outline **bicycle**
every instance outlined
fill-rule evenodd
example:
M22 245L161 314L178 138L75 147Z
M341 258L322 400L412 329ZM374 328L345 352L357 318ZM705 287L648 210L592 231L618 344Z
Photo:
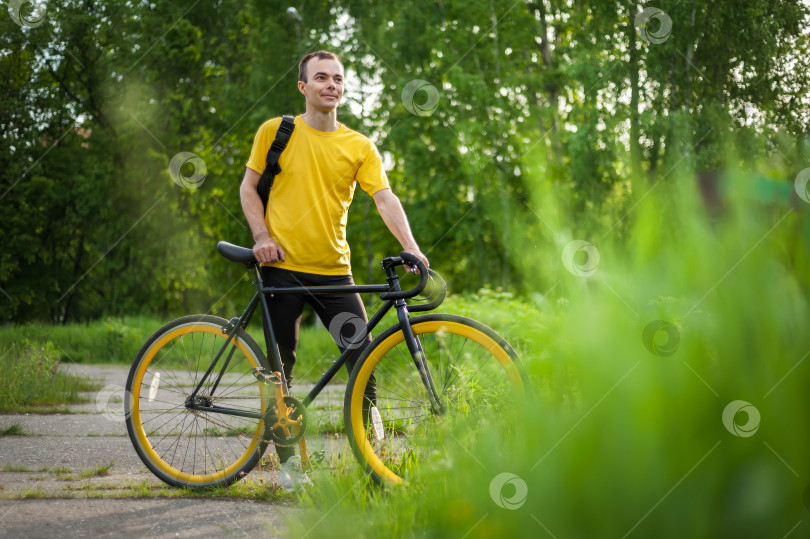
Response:
M201 488L227 486L248 474L259 462L269 443L287 446L298 445L304 469L312 469L306 447L307 409L344 364L349 354L393 307L399 322L377 336L357 360L346 388L343 413L346 432L355 457L377 483L401 483L409 477L415 465L435 452L438 434L448 427L496 415L498 422L506 421L509 407L521 408L531 393L522 362L510 345L490 328L471 319L449 314L430 314L411 317L409 313L433 310L443 302L447 290L442 278L407 251L381 261L387 284L322 287L265 287L252 250L220 241L216 249L227 260L245 265L254 275L256 292L240 316L230 320L210 315L185 316L162 326L146 342L136 356L128 376L124 403L128 434L141 460L152 473L171 486ZM270 320L267 297L276 294L321 294L326 293L379 293L383 304L303 400L290 395ZM258 306L269 358L245 330ZM402 291L396 269L405 265L419 270L419 283L412 289ZM424 304L408 305L407 301L423 293L430 279L435 286ZM376 399L364 397L370 380L376 381Z

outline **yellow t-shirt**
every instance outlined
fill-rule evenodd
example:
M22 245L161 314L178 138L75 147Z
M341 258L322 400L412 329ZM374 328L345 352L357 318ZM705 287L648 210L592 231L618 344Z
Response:
M353 198L356 182L370 195L390 187L377 148L368 138L340 124L337 131L328 133L316 130L305 124L300 115L295 118L295 129L279 161L282 172L276 176L270 194L265 219L270 235L284 249L286 260L271 266L302 272L329 275L351 275L349 246L346 240L346 226L349 207ZM260 174L265 170L267 153L282 119L274 118L264 123L257 132L247 166Z

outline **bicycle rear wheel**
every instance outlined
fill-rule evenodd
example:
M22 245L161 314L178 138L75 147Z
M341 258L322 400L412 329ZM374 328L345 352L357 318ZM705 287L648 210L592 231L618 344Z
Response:
M445 409L442 413L433 406L398 325L383 332L361 356L350 377L346 392L344 414L349 441L359 462L376 482L400 483L424 460L448 451L460 450L458 436L474 435L486 423L495 428L508 427L530 394L528 379L518 356L507 342L485 325L461 316L436 314L412 317L410 326L422 345L437 393ZM376 384L376 412L364 396L372 373ZM442 447L445 432L449 435L449 446Z
M125 397L126 424L129 436L141 460L159 478L172 486L202 488L229 485L252 470L266 449L267 443L262 441L265 421L212 412L187 409L186 400L225 343L227 336L224 331L229 321L211 315L194 315L178 319L164 326L151 336L138 353L128 376ZM267 362L254 340L240 328L197 396L205 400L205 406L221 406L264 414L267 404L265 387L251 374L254 367L268 367ZM211 387L227 360L226 372L215 390Z

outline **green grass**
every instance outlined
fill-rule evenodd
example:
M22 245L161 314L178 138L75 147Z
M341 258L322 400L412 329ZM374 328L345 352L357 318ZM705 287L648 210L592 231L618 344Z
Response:
M97 484L88 481L77 485L71 484L64 485L61 490L50 492L38 487L17 493L3 494L0 498L41 498L45 497L64 498L151 498L162 497L173 498L228 499L239 499L272 504L286 504L296 501L296 495L276 489L273 485L267 484L262 480L249 476L232 486L200 491L192 489L173 488L153 480L127 481L121 483Z
M20 344L13 344L10 349L0 350L0 370L3 374L0 378L0 412L50 412L63 409L58 405L69 403L87 402L81 393L97 389L98 385L81 378L61 371L57 352L53 346L48 343L43 344L26 341Z
M310 421L307 432L307 435L343 434L345 431L342 413L335 413L324 416L315 416L315 414L311 414L309 421Z
M56 325L40 323L0 326L0 349L22 344L26 341L42 344L51 343L59 360L66 362L83 363L117 363L126 364L131 363L137 352L148 337L162 324L152 317L133 316L118 318L109 318L85 324L72 324Z
M84 324L53 325L40 323L0 326L0 349L20 348L29 345L50 347L56 359L64 362L83 363L95 363L130 364L145 341L163 325L171 321L147 316L130 316L119 318L109 318ZM337 356L337 349L327 331L321 327L302 327L298 358L307 358L301 361L301 373L295 373L302 380L330 364ZM257 318L249 327L248 332L260 346L264 347L263 333Z
M114 461L106 465L101 465L93 469L87 470L79 473L78 476L80 479L84 479L94 477L101 477L110 475L110 469L115 465Z
M163 325L170 321L148 316L129 316L104 319L84 324L53 325L38 323L19 325L0 326L0 350L35 348L47 350L49 359L66 363L130 364L145 341ZM510 294L495 290L483 289L477 293L460 296L450 295L437 311L465 315L482 321L508 337L519 353L528 349L524 345L531 342L532 329L542 322L543 316L533 305L515 298ZM296 382L314 382L327 370L340 354L327 330L320 325L301 327L295 376ZM257 316L248 328L248 332L263 350L264 338ZM393 311L387 314L372 334L379 334L397 321ZM343 367L333 380L344 384L348 378L347 370ZM369 317L378 307L379 303L368 305ZM18 411L33 411L20 407ZM53 409L52 413L59 413L61 409Z
M257 501L278 503L284 501L290 501L295 499L295 494L277 489L274 485L266 483L263 479L248 475L247 477L228 487L220 487L208 490L202 491L191 489L183 489L183 495L187 497L206 498L233 498Z
M30 472L34 470L32 470L24 466L21 466L9 463L7 463L0 467L0 471L7 472Z
M6 472L20 472L49 474L61 481L72 481L76 479L87 479L95 477L102 477L110 475L110 470L114 465L114 461L109 464L101 465L92 469L79 472L66 467L40 467L35 470L27 467L10 464L4 465L0 470ZM44 476L36 476L37 480Z
M20 424L15 423L6 428L0 430L0 436L22 436L27 435Z
M36 499L48 497L48 493L39 486L33 489L29 489L19 494L19 498L30 499Z
M564 235L569 223L549 217L540 199L533 204L560 237L512 237L516 266L541 267L552 279L537 283L534 294L518 299L496 291L451 300L446 309L486 320L517 343L535 389L535 400L508 435L503 429L485 429L469 439L436 441L437 458L413 469L410 485L380 490L362 477L356 464L316 471L317 486L298 495L307 515L292 524L291 535L346 537L500 537L523 536L590 537L775 537L794 536L806 536L810 439L799 434L810 419L805 390L810 382L810 333L810 206L763 203L750 195L751 177L741 173L728 177L724 216L708 219L689 175L659 186L637 185L638 203L625 230L608 233L613 223L580 237L597 246L601 258L597 271L589 278L571 274L560 261L564 246L578 236ZM743 411L724 420L724 410L737 399L751 404L759 412L758 429L748 436L735 435L734 426L744 426L752 416ZM674 329L676 345L664 331L651 335L644 331L660 319ZM492 410L497 418L508 418L508 410ZM552 295L542 296L558 281Z
M27 405L18 405L11 409L5 411L20 414L24 413L27 414L29 413L42 415L47 414L66 414L77 413L68 407L64 406L55 406L39 405L35 404L31 405L25 404ZM84 398L79 398L74 402L79 403L89 402Z
M63 469L58 471L56 470L50 470L57 480L68 482L69 481L74 481L75 477L73 473L68 469Z

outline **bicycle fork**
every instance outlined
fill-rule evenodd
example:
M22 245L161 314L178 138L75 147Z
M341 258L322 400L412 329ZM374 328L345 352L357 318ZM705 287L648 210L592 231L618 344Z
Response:
M446 412L446 408L442 402L434 384L433 378L427 363L426 357L420 341L413 332L410 322L410 316L404 299L400 299L395 302L395 308L396 308L401 330L403 331L404 339L430 399L433 413L438 415L442 415Z

